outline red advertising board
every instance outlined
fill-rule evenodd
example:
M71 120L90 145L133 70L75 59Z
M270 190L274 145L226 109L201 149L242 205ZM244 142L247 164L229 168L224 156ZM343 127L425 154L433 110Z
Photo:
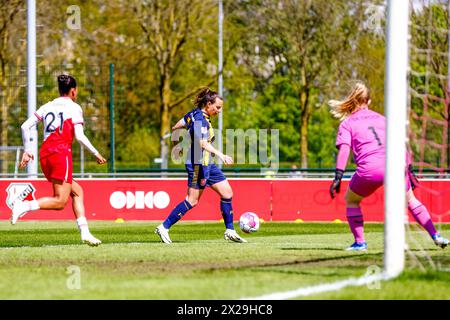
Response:
M306 221L331 221L338 219L345 221L345 192L349 181L343 181L342 192L332 201L328 192L330 180L308 179L298 180L282 179L278 180L262 179L229 179L234 193L233 206L236 218L246 211L254 212L267 221L292 221L299 219ZM81 179L77 180L84 189L85 205L87 218L91 220L113 220L120 218L127 220L163 220L177 204L186 197L187 184L185 179ZM0 180L0 219L9 219L11 202L20 194L25 194L28 199L52 195L52 185L44 180L10 180ZM446 200L450 192L450 180L424 180L415 192L417 197L430 211L434 221L450 222L450 202ZM183 220L204 220L217 221L221 219L220 208L220 197L208 187L204 192L198 206L186 214ZM384 220L384 203L383 188L361 202L366 221L380 222ZM41 210L27 214L23 220L60 220L73 219L70 201L63 211L49 211Z
M154 179L81 179L77 180L83 188L86 213L87 218L93 220L113 220L120 218L127 220L163 220L178 203L185 199L187 190L187 184L186 179L172 179L168 180ZM238 214L248 211L257 212L262 219L270 220L270 189L268 183L257 183L251 180L235 180L230 182L235 196L233 203L234 211ZM52 195L52 184L44 180L0 180L1 199L0 204L0 219L9 219L11 200L31 183L35 198ZM185 216L185 220L213 220L217 221L221 220L220 205L220 197L213 191L208 188L204 192L198 205ZM73 215L70 202L63 211L41 210L29 213L23 218L30 220L58 220L73 219Z
M290 220L301 219L305 221L333 221L337 219L346 220L345 192L348 186L348 181L343 181L341 187L341 192L335 199L331 199L329 192L329 188L331 183L329 180L273 180L273 210L276 220ZM362 205L364 216L366 221L383 221L384 203L383 189L382 188L369 197L363 200Z

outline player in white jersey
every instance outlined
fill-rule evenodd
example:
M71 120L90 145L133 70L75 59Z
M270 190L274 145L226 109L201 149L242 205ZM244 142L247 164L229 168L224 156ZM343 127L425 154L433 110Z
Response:
M61 75L57 77L60 96L39 108L34 115L25 121L21 127L24 146L25 150L20 165L23 169L34 157L31 150L30 140L31 134L30 129L40 122L44 124L44 140L39 153L42 171L49 182L53 184L54 193L52 197L46 197L31 201L22 201L18 199L14 202L10 223L15 224L19 218L24 216L27 212L37 210L64 210L70 195L72 199L72 206L81 235L82 241L92 246L98 246L101 242L90 233L85 215L82 187L72 179L72 142L74 137L96 157L99 165L107 162L93 146L84 134L83 125L83 116L81 107L75 102L77 97L77 87L76 80L68 75Z

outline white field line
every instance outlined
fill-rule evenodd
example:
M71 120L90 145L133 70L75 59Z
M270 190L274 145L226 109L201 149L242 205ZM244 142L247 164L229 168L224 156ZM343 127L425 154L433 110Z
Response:
M388 276L383 273L357 278L351 278L344 280L331 283L299 288L294 290L282 292L277 292L270 294L255 297L251 297L241 298L241 300L282 300L291 299L304 296L308 296L320 293L334 291L338 291L346 287L353 286L361 286L371 284L378 281L392 279L393 277Z
M84 246L88 247L88 245L87 244L79 243L81 244L77 244L57 245L52 245L32 246L18 246L4 247L0 247L0 251L3 250L21 249L28 248L35 248L33 249L42 248L62 248L77 247ZM149 244L151 243L143 242L128 242L126 243L103 243L97 247L107 246L124 245L133 245L131 246Z

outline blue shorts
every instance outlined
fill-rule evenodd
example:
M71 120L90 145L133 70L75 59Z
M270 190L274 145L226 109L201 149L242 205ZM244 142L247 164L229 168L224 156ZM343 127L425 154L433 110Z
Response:
M226 180L226 178L221 170L214 164L208 165L209 166L187 164L186 163L185 167L188 174L188 187L202 190L207 186L211 186L222 181Z

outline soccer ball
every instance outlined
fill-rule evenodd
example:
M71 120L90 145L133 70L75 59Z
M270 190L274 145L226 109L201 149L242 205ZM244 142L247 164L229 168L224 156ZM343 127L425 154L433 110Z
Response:
M245 212L247 213L242 214L240 218L240 224L239 222L240 228L241 230L246 233L250 233L258 231L260 224L259 218L255 213L249 212Z

